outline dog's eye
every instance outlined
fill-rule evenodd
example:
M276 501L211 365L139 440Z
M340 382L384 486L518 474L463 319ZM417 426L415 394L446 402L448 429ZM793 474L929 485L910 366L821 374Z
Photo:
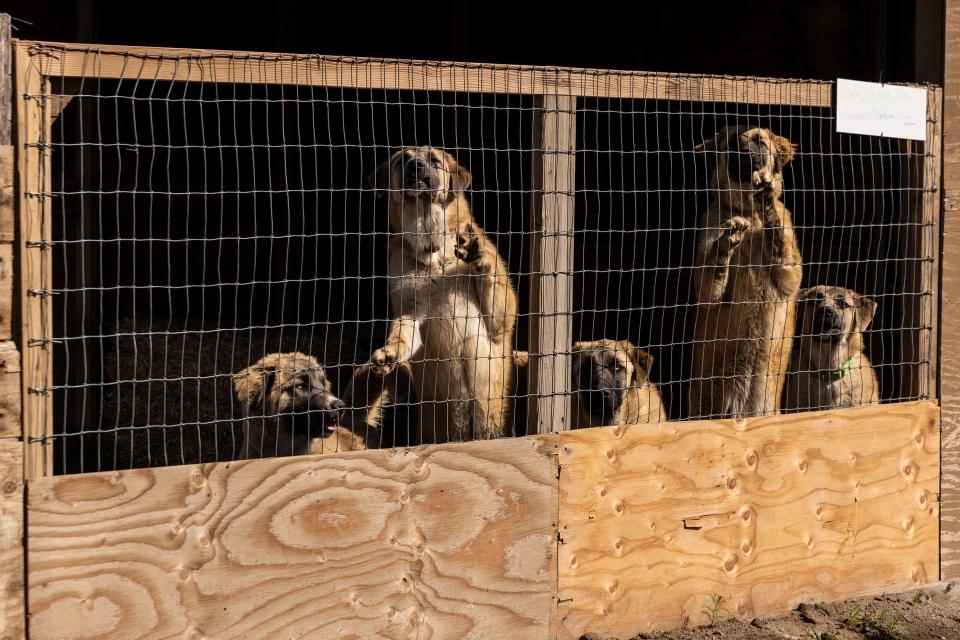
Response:
M296 384L295 388L298 390L305 391L309 389L309 385L304 382L300 382Z
M849 306L847 301L846 298L842 297L838 297L836 300L836 305L837 303L838 308L843 309L847 308Z
M441 162L438 158L434 157L431 160L432 165L437 168L441 167L442 163Z

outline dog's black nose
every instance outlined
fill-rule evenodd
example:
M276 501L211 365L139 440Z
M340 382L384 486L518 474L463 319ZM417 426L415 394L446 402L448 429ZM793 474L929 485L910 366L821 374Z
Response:
M426 171L427 167L426 163L418 158L409 161L405 166L405 171L409 176L414 177L421 175Z

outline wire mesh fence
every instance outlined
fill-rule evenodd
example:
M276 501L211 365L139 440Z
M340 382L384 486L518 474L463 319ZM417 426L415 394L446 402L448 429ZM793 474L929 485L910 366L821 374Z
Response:
M931 318L922 305L933 295L933 221L924 212L931 179L923 144L835 133L826 83L370 60L382 78L373 87L357 82L357 62L334 58L226 54L114 53L76 47L34 47L32 57L60 61L36 91L18 96L44 114L27 141L45 154L29 194L43 206L43 224L24 228L26 252L42 252L45 268L23 283L50 314L24 341L51 354L52 364L28 381L33 393L49 401L34 419L49 426L35 441L51 450L55 472L65 473L521 435L543 429L750 416L929 397ZM766 87L764 100L745 99L760 82ZM583 92L584 76L604 91Z

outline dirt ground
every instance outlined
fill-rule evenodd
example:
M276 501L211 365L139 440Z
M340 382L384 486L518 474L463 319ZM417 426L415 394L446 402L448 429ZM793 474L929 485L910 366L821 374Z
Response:
M960 640L960 581L937 583L902 593L881 595L832 603L803 603L794 611L784 615L750 620L726 619L709 626L665 632L640 634L633 640L713 640L720 638L742 640ZM607 640L606 635L586 634L580 640ZM724 617L721 602L718 617Z

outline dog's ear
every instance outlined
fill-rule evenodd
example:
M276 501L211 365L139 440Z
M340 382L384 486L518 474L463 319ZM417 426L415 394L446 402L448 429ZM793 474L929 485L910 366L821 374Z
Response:
M705 140L694 148L695 152L704 156L708 170L711 171L717 167L717 153L723 150L721 147L723 141L727 139L732 131L736 129L732 127L725 127L720 130L712 137Z
M444 152L445 156L447 170L450 174L450 191L456 194L460 194L468 189L472 181L472 176L468 170L457 163L456 159L448 152Z
M797 318L800 318L808 305L816 301L817 286L814 286L799 290L796 297L797 307Z
M396 153L394 153L386 160L376 167L376 169L368 175L367 180L369 186L375 190L376 198L381 198L390 187L392 168Z
M782 169L783 167L794 159L797 146L791 142L786 138L772 133L773 144L776 150L776 164L778 169Z
M866 330L870 324L876 312L877 303L870 298L864 296L860 296L854 299L857 301L856 308L856 321L858 329L862 332Z
M636 386L641 386L648 381L655 361L654 357L643 349L633 346L629 353L634 365L633 381Z
M261 361L234 374L233 381L235 392L238 398L248 411L257 408L264 409L265 400L274 382L276 370L274 367L265 365Z
M572 347L570 370L574 383L573 390L579 390L579 374L582 364L586 343L582 342L575 342Z

